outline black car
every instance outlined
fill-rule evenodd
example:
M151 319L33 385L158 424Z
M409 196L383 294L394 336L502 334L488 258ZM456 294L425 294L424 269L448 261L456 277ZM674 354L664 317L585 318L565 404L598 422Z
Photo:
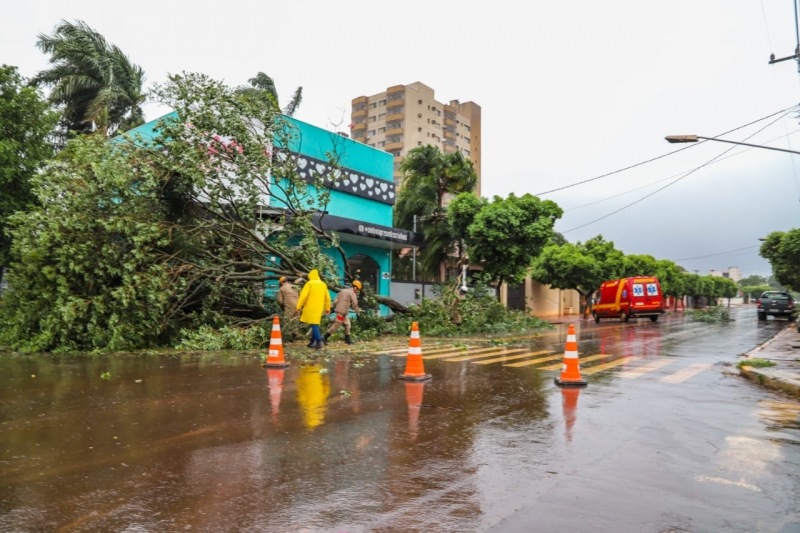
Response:
M786 292L774 291L769 291L763 293L757 301L757 310L758 320L763 321L767 320L768 315L775 317L782 316L789 317L792 315L794 308L793 300L790 294Z

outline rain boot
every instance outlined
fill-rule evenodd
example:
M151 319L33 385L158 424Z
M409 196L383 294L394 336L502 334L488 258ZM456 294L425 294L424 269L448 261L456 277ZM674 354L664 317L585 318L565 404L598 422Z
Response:
M328 344L328 340L331 334L328 332L323 336L322 343L327 346Z
M355 344L352 340L350 335L345 335L345 341L344 341L346 345L351 345Z
M307 344L307 348L314 348L315 346L315 341L312 335L312 337L308 345Z
M318 340L314 346L313 348L318 350L322 349L322 341Z

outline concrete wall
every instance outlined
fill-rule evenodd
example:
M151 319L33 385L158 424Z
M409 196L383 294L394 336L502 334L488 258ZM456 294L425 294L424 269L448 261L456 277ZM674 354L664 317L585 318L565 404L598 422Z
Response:
M391 298L406 306L413 304L420 304L423 298L431 298L435 297L431 290L433 283L414 282L398 281L391 281ZM419 291L420 298L415 298L415 291Z

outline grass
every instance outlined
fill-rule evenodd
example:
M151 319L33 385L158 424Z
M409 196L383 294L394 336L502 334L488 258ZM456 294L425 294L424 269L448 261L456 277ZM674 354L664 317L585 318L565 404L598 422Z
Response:
M743 368L741 367L747 366L755 368L762 368L776 366L774 362L766 359L760 358L756 358L752 359L747 359L740 361L737 365L738 368Z

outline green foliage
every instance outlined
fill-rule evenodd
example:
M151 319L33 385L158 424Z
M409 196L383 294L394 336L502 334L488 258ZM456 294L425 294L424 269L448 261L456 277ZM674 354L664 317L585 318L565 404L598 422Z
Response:
M785 232L774 232L768 235L760 250L760 255L770 262L774 276L780 284L793 291L800 292L800 229L793 229Z
M737 364L737 367L740 368L747 366L755 368L764 368L769 367L776 366L776 363L770 360L765 359L761 358L753 358L751 359L745 359L741 361Z
M9 216L15 212L26 210L35 205L36 197L31 188L31 180L53 153L53 147L46 141L57 121L58 114L49 110L49 105L35 89L27 86L15 67L3 65L0 68L0 270L9 264L11 241L11 237L6 232Z
M742 288L746 287L759 286L766 286L768 283L768 278L766 277L755 275L750 275L740 280L739 284Z
M492 289L480 281L476 286L468 291L463 300L456 301L456 294L452 287L442 284L434 286L433 291L437 298L426 298L418 305L411 305L408 314L396 315L390 324L394 332L401 335L408 335L412 322L417 321L424 335L433 336L452 336L460 334L494 334L524 331L535 329L552 329L553 325L526 312L510 310L505 307L494 297ZM456 305L463 323L459 329L453 321L453 310Z
M615 249L613 242L606 241L600 235L583 243L556 245L547 246L535 262L531 275L535 280L559 289L574 289L584 296L589 295L599 288L603 282L621 277L623 270L623 253Z
M220 328L214 328L208 325L203 325L196 329L185 329L181 331L181 339L175 348L196 351L207 350L219 350L228 349L239 350L264 349L269 346L271 336L272 320L262 320L258 324L245 327L224 326Z
M361 312L355 319L351 319L351 333L356 340L368 340L380 336L388 330L386 319L380 315L380 306L374 290L369 283L364 283L363 288L359 295L359 307ZM343 329L340 329L343 335Z
M730 321L730 314L727 309L722 306L715 306L705 310L698 310L686 311L691 321L709 323L721 323Z
M255 99L272 108L277 112L280 112L278 95L276 87L272 78L263 72L258 72L256 76L248 80L249 86L243 86L236 89L237 94L246 99ZM293 116L302 101L302 87L298 87L288 105L283 109L282 113L288 116Z
M455 246L458 240L453 234L447 218L448 210L443 206L446 193L455 196L465 192L472 193L477 183L477 176L472 163L459 152L444 154L436 147L428 145L411 150L403 163L401 169L404 175L402 187L399 191L394 211L394 222L397 227L412 229L414 216L418 216L417 229L425 235L426 243L420 250L418 268L422 276L438 277L440 268L455 251Z
M500 284L506 281L516 283L523 281L534 260L551 239L555 222L564 213L555 203L549 200L543 201L529 194L518 197L511 193L506 200L496 195L493 201L476 203L465 193L457 197L450 205L450 217L459 232L463 233L471 261L479 263L483 266L483 273L491 280ZM468 226L463 223L469 208L477 210ZM469 203L468 208L462 209L463 203Z
M125 130L144 123L142 106L145 100L143 89L145 75L141 67L130 62L129 58L118 47L107 42L102 35L80 20L74 23L63 21L55 27L52 35L40 34L37 44L41 51L50 55L50 68L40 72L33 78L32 83L51 87L49 98L54 105L63 106L63 124L68 131L91 132L93 122L105 135L119 129Z

